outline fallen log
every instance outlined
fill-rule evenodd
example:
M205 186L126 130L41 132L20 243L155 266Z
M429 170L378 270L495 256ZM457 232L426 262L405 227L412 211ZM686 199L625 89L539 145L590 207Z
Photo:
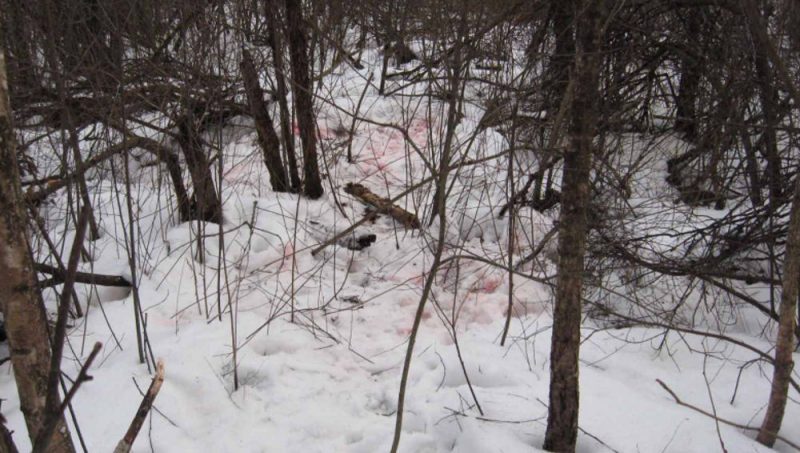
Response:
M394 204L389 199L376 195L363 185L356 183L347 183L344 189L345 192L354 196L380 214L388 215L405 226L406 228L419 229L421 224L417 216Z
M101 286L118 287L132 287L131 283L122 276L98 274L82 272L75 272L75 283L81 283ZM34 263L35 271L51 275L52 278L40 283L40 286L45 287L53 286L64 282L67 275L66 269L61 269L57 267L42 263Z

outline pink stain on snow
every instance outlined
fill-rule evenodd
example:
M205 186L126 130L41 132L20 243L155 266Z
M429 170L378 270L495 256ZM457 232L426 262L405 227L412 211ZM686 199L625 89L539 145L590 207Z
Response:
M368 134L368 147L360 153L360 169L364 176L373 176L382 174L386 179L400 181L404 180L404 174L395 174L395 172L405 172L404 161L407 152L414 158L416 152L412 148L404 134L394 128L377 126L369 128L363 133ZM407 129L409 138L417 148L424 149L427 145L430 126L429 121L422 119L413 119ZM397 166L397 171L393 167Z
M395 328L395 332L400 336L406 336L410 335L412 326L409 322L409 325L401 326ZM428 320L432 318L431 312L427 308L422 315L422 320Z
M483 293L490 294L495 292L505 281L505 277L497 275L486 275L489 273L485 271L481 273L469 287L468 291L471 293Z
M282 263L279 271L283 272L291 270L292 263L294 259L294 248L291 242L288 242L284 247L284 251L283 255L285 259L284 259Z
M490 277L483 280L483 284L481 290L486 293L493 293L503 282L502 278L498 277Z
M251 165L243 162L235 165L226 171L223 178L225 181L232 182L238 182L247 179L247 171L250 169Z
M331 139L336 137L335 132L327 127L317 125L317 139ZM298 123L294 122L292 125L292 132L294 135L299 137L301 134Z
M405 275L400 275L396 274L389 277L388 276L388 280L399 283L404 283L421 287L424 283L424 275L418 274L413 276Z

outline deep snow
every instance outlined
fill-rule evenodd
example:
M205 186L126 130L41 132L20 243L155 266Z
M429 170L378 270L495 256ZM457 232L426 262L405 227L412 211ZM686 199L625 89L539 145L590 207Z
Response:
M378 234L377 243L359 253L333 246L313 257L309 250L362 216L365 207L339 190L347 181L361 182L379 194L394 196L427 174L422 159L395 129L359 121L353 144L354 165L342 157L346 142L336 130L349 129L351 120L339 109L352 110L366 82L367 71L347 71L328 76L324 89L335 103L320 102L319 128L326 159L326 196L316 202L271 192L249 123L227 130L224 151L225 266L217 266L220 253L216 224L205 224L205 263L196 260L197 223L176 224L155 166L132 166L138 213L142 303L153 353L166 363L166 379L149 419L133 448L138 452L378 452L390 450L403 356L439 224L411 233L384 217L357 230ZM508 298L508 278L503 270L474 260L441 269L418 339L411 368L401 452L531 452L541 447L545 430L552 295L547 285L514 277L515 313L507 346L499 346ZM587 319L581 358L581 452L720 452L720 437L729 452L769 451L754 441L754 433L732 428L676 404L655 381L660 378L685 401L704 408L736 422L758 427L767 401L771 368L750 361L755 355L723 342L639 327L602 330ZM89 313L72 324L63 370L73 377L95 341L103 342L104 348L91 373L95 379L81 387L73 405L90 451L111 451L125 431L149 381L148 368L137 361L132 296L126 291L78 286ZM504 263L507 255L507 221L496 216L506 194L505 158L461 171L449 201L448 254L470 253ZM123 232L130 219L120 209L108 171L98 170L90 180L105 236L88 246L96 261L82 264L82 269L111 274L129 274ZM423 104L380 96L373 86L367 93L361 115L378 122L407 126L415 145L426 152L436 148L443 126L444 106L436 102L427 114ZM503 137L489 129L468 146L482 110L468 105L456 148L467 157L488 156L503 149ZM8 362L0 378L3 410L21 450L30 449ZM518 260L552 228L553 217L525 211L518 223ZM71 241L71 230L64 231L63 193L44 210L55 237ZM767 352L770 346L757 327L738 324L730 334ZM781 434L799 443L797 395L793 393ZM431 191L424 187L398 203L427 217ZM454 338L458 339L465 367L485 415L478 414L458 358ZM239 390L233 391L231 312L234 318ZM642 187L638 194L653 201L652 187ZM541 276L552 271L552 262L539 263ZM40 159L46 175L48 149L42 147ZM348 218L336 207L332 187ZM675 227L683 218L661 219ZM48 293L48 307L53 310L54 296ZM631 228L657 228L645 222Z

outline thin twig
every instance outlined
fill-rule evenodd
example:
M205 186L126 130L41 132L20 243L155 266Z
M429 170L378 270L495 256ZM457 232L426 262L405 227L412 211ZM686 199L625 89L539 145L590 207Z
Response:
M662 381L656 378L656 382L667 392L668 392L678 405L691 409L701 414L716 420L727 425L740 429L752 431L756 432L760 431L760 428L741 424L727 420L723 418L717 417L713 414L703 409L683 401ZM785 438L778 435L775 437L800 452L800 445L792 442Z
M57 412L49 416L38 436L33 449L33 453L42 453L46 451L55 428L59 419L59 415L67 408L80 386L85 382L94 379L88 373L89 368L99 353L102 347L102 343L96 342L89 356L80 371L73 385L67 393Z

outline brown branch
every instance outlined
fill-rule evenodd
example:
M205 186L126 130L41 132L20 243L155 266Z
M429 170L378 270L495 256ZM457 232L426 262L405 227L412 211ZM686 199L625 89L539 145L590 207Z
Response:
M747 0L744 4L742 9L750 22L750 30L754 37L766 52L769 59L772 62L780 80L784 83L784 87L789 93L794 100L796 104L800 104L800 87L796 84L796 80L779 54L777 49L767 32L767 26L764 22L758 10L758 5L752 0Z
M30 203L36 203L40 202L50 195L65 187L79 178L95 166L119 153L133 148L142 146L139 138L134 138L115 145L98 154L87 160L80 165L70 174L58 179L51 177L45 178L46 185L37 191L30 189L26 196L26 200Z
M34 442L34 452L46 451L50 443L56 425L60 419L64 408L61 404L58 384L61 373L61 366L64 344L67 334L67 321L71 297L73 293L73 287L82 249L91 214L91 210L88 205L84 205L76 225L75 235L70 252L66 269L64 273L64 286L57 309L57 317L52 340L49 372L47 378L47 391L44 411L45 415L45 421Z
M13 440L11 433L6 426L6 419L0 413L0 452L7 453L18 453L18 450Z
M311 251L312 256L316 255L321 251L330 245L336 243L354 231L359 226L374 218L375 213L371 212L364 216L349 227L336 234L327 240L321 243ZM498 153L478 159L469 159L452 165L447 169L448 171L469 166L477 165L503 156L509 153L509 150L505 150ZM397 201L434 180L437 176L434 174L423 179L409 187L388 201L393 203ZM370 121L364 118L359 118L360 121ZM413 147L413 142L410 143Z
M724 424L740 429L758 432L759 428L741 424L721 418L703 409L683 401L662 381L656 378L656 382L667 392L668 392L677 404L690 409ZM778 435L776 438L797 450L800 451L800 445L797 444L785 438Z
M775 358L757 348L742 341L729 336L712 332L702 331L659 322L630 317L616 312L603 305L588 299L583 299L588 303L604 312L605 314L617 317L634 325L639 325L647 327L653 327L662 328L668 331L672 331L706 337L713 338L730 343L750 351L758 355L760 359L769 363L775 366ZM800 383L793 379L790 379L790 383L795 390L800 394Z
M523 266L532 261L543 251L545 247L555 235L558 231L558 227L554 226L547 232L539 242L539 243L533 251L514 265L514 269L517 270L521 269Z
M156 367L156 373L147 392L144 397L125 435L116 446L114 453L128 453L130 450L151 408L164 380L164 364L162 360L159 360Z
M33 453L41 453L47 451L47 447L59 419L59 415L67 408L79 388L84 382L92 380L92 376L88 375L88 370L102 348L102 343L96 341L89 356L79 372L74 384L67 393L57 412L49 414L38 437L37 438L33 449Z
M82 249L90 218L92 214L88 205L83 206L76 227L75 234L64 274L64 284L57 309L57 317L53 335L50 368L48 378L48 392L45 412L50 416L56 416L60 415L59 406L59 396L58 384L61 371L61 365L64 343L67 333L67 324L70 302L75 282L75 277L80 259Z
M131 287L133 284L121 276L100 274L81 272L75 272L74 282L101 286L118 287ZM34 263L34 267L37 272L48 274L52 276L52 278L42 283L42 286L52 286L66 282L67 271L54 266L42 263Z
M749 284L754 283L759 283L781 285L781 280L759 275L743 274L714 268L704 267L697 263L692 263L688 265L666 261L662 262L649 261L628 249L616 240L602 235L602 239L618 254L619 258L625 259L634 264L639 265L653 271L666 275L680 277L715 278L722 278L734 280L743 281Z
M558 146L562 138L561 129L567 113L569 104L572 102L573 95L574 81L571 77L565 89L565 93L559 105L553 125L553 131L548 139L546 149L552 149L554 146ZM526 196L533 182L542 179L545 172L551 168L563 158L563 154L555 157L546 159L546 161L536 173L531 174L524 188L519 192L501 208L498 217L502 218L508 210L513 208L514 204L521 202Z
M530 189L534 182L542 178L545 172L546 172L561 160L562 156L558 156L548 161L539 169L535 172L529 175L526 183L521 190L520 190L507 202L503 205L498 214L498 218L501 218L516 204L522 203L525 199Z
M388 215L405 226L406 228L415 229L421 228L420 222L417 216L396 205L389 199L378 196L362 185L357 183L348 183L344 189L345 192L354 196L380 213Z

